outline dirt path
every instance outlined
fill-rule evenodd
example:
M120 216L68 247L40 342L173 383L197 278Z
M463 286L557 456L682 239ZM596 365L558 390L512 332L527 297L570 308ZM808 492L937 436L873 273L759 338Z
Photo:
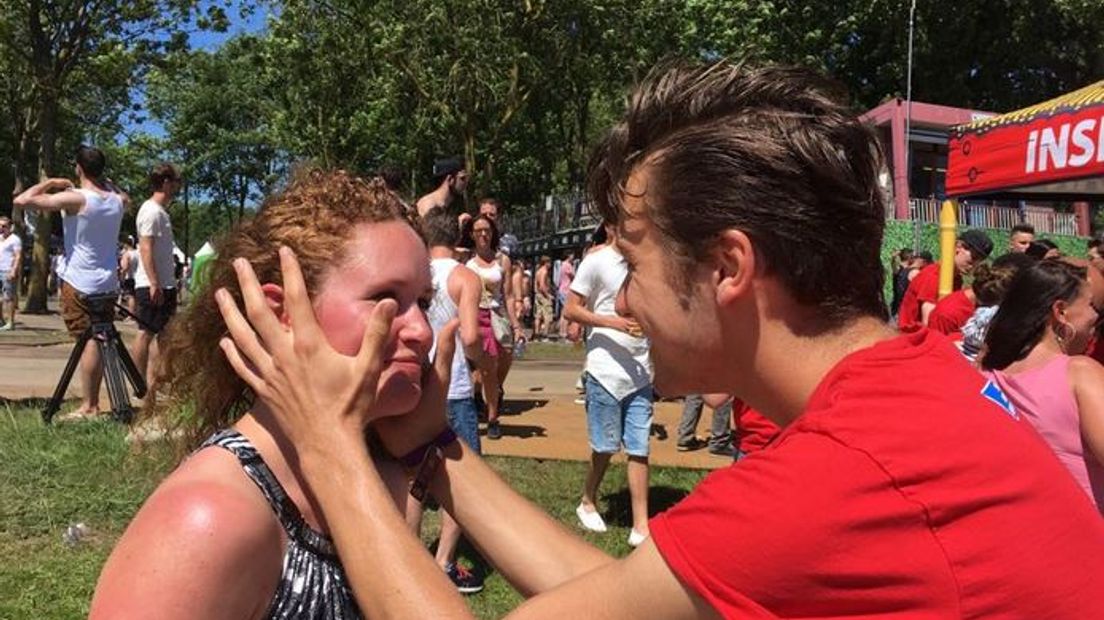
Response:
M483 437L483 451L488 454L550 459L587 460L589 456L584 407L574 402L576 395L575 385L582 363L575 361L520 360L514 365L506 385L507 405L502 420L503 438L494 442ZM50 396L72 348L70 342L65 340L60 317L56 315L34 316L20 315L18 331L0 334L0 399L46 398ZM713 469L729 464L728 459L711 455L703 450L687 453L676 450L676 434L682 403L657 403L652 448L651 462L657 465ZM134 333L133 326L119 323L119 328L128 342ZM704 415L699 429L707 434L708 415ZM77 394L74 381L67 392L72 398Z

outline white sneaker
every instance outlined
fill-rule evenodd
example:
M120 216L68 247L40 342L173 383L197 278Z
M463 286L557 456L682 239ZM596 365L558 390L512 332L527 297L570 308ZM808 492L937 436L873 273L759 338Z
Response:
M14 324L10 322L9 322L0 326L0 331L10 331L14 330Z
M648 538L648 534L641 534L637 531L635 529L631 529L630 534L628 538L628 544L633 547L637 547L641 544Z
M596 511L588 510L582 503L576 508L576 513L583 527L590 531L602 533L607 531L606 525L600 514Z

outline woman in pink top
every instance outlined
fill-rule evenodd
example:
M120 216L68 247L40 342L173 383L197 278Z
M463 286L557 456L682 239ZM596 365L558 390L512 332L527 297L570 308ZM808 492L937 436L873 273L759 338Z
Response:
M1044 260L1020 271L1012 282L1004 301L989 327L981 357L981 366L1002 389L1018 413L1028 418L1100 510L1104 511L1104 389L1104 366L1083 354L1104 314L1104 278L1098 270L1063 260Z

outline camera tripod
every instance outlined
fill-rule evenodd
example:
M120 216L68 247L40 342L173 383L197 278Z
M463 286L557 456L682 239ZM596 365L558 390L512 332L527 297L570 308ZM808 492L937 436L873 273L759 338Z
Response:
M145 397L147 386L114 325L114 312L116 308L142 325L141 321L127 309L116 302L116 295L112 293L85 297L91 322L90 326L79 336L52 396L42 413L43 423L50 424L61 405L70 382L83 354L87 342L91 339L95 342L101 357L104 378L112 408L113 419L127 425L134 419L134 410L130 402L126 382L130 384L137 398Z

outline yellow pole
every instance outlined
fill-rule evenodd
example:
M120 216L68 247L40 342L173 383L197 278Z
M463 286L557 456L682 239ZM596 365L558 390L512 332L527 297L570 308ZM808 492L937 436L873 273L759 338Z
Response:
M956 240L957 206L956 202L951 200L945 200L942 205L940 215L940 266L938 295L940 299L948 295L953 291L954 257Z

